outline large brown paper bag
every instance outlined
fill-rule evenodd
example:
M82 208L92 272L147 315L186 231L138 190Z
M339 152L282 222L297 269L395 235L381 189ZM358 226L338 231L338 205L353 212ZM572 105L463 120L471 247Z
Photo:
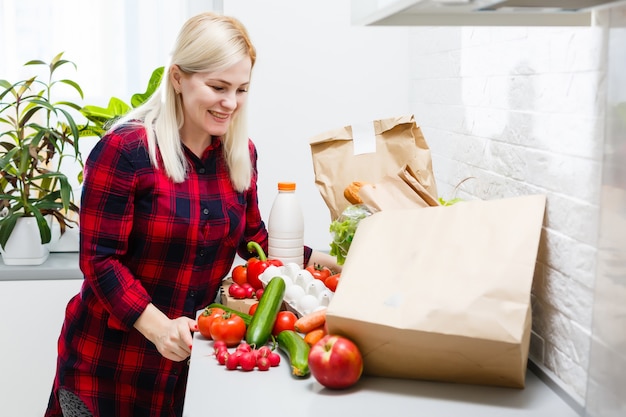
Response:
M328 333L345 335L356 343L364 356L364 373L371 375L524 388L529 345L531 318L530 294L545 207L545 196L538 195L488 201L469 201L447 206L380 211L362 220L358 227L335 294L327 309Z
M330 211L331 220L335 220L350 203L344 198L343 191L353 181L375 183L386 175L395 175L403 166L408 165L431 195L437 196L436 185L432 169L431 153L419 126L417 126L413 115L378 120L360 125L347 126L320 134L309 140L310 144L316 183L321 195Z

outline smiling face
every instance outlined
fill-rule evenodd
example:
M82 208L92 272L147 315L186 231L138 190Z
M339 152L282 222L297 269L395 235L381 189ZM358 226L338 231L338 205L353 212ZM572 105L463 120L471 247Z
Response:
M194 144L210 143L211 136L221 136L225 134L234 116L243 106L247 98L247 93L250 80L252 64L250 58L245 58L232 66L222 71L206 73L183 73L177 65L172 67L170 72L174 89L179 93L184 119L184 123L180 131L183 142L187 144L196 143Z

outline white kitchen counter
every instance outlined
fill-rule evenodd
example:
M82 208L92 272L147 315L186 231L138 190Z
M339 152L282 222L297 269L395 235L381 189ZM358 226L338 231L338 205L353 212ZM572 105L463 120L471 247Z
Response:
M302 380L291 377L288 363L284 356L280 366L265 372L228 371L217 363L212 354L211 343L196 332L194 340L184 412L183 417L205 417L208 412L229 415L235 410L254 409L258 417L288 415L292 417L307 416L343 417L347 415L374 416L389 412L432 417L512 417L516 416L551 417L576 417L580 415L554 390L533 372L529 370L526 378L526 388L522 390L515 389L369 377L364 376L356 386L346 391L333 391L325 389L311 377ZM82 273L78 269L78 253L52 253L46 262L39 266L6 266L0 261L0 281L13 281L15 285L26 285L15 281L59 280L59 285L70 285L71 290L59 302L59 314L60 318L68 296L76 292L79 285L66 280L82 279ZM38 287L44 299L50 301L50 291L43 283L32 282L32 286L23 291L29 292ZM44 378L40 402L45 403L50 378ZM14 291L9 288L2 290L7 296L20 300L20 287ZM52 354L58 330L56 324L50 340ZM209 407L206 398L211 398Z
M333 391L322 387L312 376L306 379L297 379L291 376L289 364L283 355L280 365L265 372L255 370L251 372L230 371L218 364L212 353L212 342L195 333L183 417L205 417L210 414L221 415L241 414L254 410L255 416L327 417L400 415L438 417L508 417L521 416L544 417L576 417L580 415L529 369L526 379L526 389L517 389L383 378L363 376L357 385L345 391Z

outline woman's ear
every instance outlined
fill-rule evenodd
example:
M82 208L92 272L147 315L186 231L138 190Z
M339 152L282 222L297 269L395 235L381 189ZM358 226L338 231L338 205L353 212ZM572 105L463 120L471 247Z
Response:
M170 67L169 73L170 81L173 87L177 94L180 93L181 89L181 81L182 75L180 69L177 64L176 66L175 64Z

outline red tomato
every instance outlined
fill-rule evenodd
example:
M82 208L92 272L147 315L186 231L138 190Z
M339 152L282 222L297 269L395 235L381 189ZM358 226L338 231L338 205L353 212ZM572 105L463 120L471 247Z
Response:
M294 330L294 325L298 318L293 312L284 310L286 311L280 311L277 316L272 332L272 335L277 336L281 331L286 330Z
M212 339L210 332L210 326L214 319L220 316L226 312L220 308L205 308L202 312L198 317L197 322L199 331L201 335L209 339Z
M242 341L246 331L246 325L242 318L237 315L226 312L212 321L210 328L210 334L214 341L224 341L229 348L237 345Z
M271 265L277 266L278 267L283 266L283 262L281 260L277 259L268 259L267 262Z
M257 308L259 303L257 302L253 304L252 304L249 309L248 314L253 316Z
M327 288L328 288L332 291L335 292L340 278L340 273L329 276L329 277L326 278L324 282Z
M247 266L245 265L237 265L232 271L232 278L233 282L238 283L236 284L242 285L247 282Z
M314 264L307 267L306 266L306 270L310 272L314 278L315 278L324 282L325 279L331 275L331 270L328 268L322 265L318 264Z

